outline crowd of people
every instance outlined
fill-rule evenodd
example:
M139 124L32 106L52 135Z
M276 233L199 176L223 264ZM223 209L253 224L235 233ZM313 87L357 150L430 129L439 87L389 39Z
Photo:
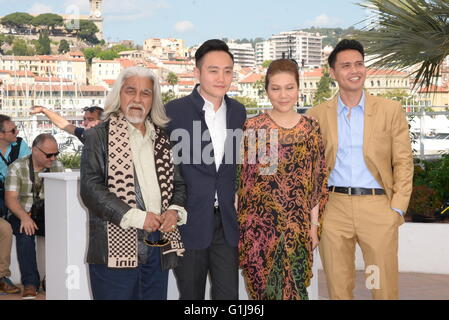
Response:
M81 161L80 197L88 210L89 223L87 260L91 292L94 299L130 299L167 300L168 272L173 269L181 300L204 300L208 275L211 283L210 297L215 300L239 300L238 269L242 269L249 298L257 300L305 300L312 275L313 251L319 247L331 299L352 299L355 285L355 245L360 244L366 265L379 269L379 284L371 290L374 299L398 299L398 228L403 222L412 190L413 160L405 112L399 103L369 95L364 89L366 74L364 46L354 40L341 40L328 58L331 76L338 84L339 92L333 99L311 108L306 115L295 112L300 92L298 66L294 60L280 59L270 63L265 79L265 89L272 106L270 111L249 119L242 104L226 95L233 80L234 58L225 42L214 39L201 44L195 55L195 76L198 83L191 94L163 105L158 77L149 68L131 67L123 70L107 97L104 110L96 107L85 109L84 128L78 128L55 113L43 107L33 107L32 114L42 113L60 128L78 137L84 145ZM35 235L45 235L42 171L58 172L64 169L56 158L59 153L57 143L50 134L40 134L33 142L31 148L17 136L17 127L9 117L0 115L0 190L0 293L18 293L21 289L10 281L9 267L12 236L16 237L17 251L24 299L35 298L41 281L36 266Z

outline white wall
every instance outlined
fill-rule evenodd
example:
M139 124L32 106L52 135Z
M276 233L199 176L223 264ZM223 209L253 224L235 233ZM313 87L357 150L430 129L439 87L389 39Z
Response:
M429 223L404 223L399 230L399 272L442 274L449 274L449 224ZM357 270L364 270L364 264L361 250L357 244L356 253L356 266ZM322 269L322 264L318 255L316 261L318 269Z

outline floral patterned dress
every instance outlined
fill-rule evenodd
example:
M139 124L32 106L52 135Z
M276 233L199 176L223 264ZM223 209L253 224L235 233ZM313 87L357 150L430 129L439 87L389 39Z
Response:
M310 212L319 203L319 219L321 223L323 209L328 199L327 182L327 172L324 153L324 147L317 121L308 116L302 116L296 126L290 129L282 128L275 123L268 114L263 114L247 121L244 128L245 132L242 145L242 163L239 169L239 186L238 219L240 227L239 253L240 263L246 283L247 289L252 299L261 300L271 299L276 300L299 300L308 299L307 290L312 274L313 255L309 233L311 227Z

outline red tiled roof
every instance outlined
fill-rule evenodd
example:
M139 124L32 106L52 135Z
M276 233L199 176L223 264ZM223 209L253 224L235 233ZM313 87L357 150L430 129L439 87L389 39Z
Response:
M323 69L319 68L321 69L315 69L311 71L305 71L304 73L304 77L307 78L319 77L320 79L323 75Z
M5 90L11 90L9 91L20 90L25 90L27 89L31 91L61 91L61 85L44 85L40 84L30 85L21 84L19 85L9 85L5 86ZM62 91L81 91L85 92L102 91L106 91L107 89L101 86L91 86L83 85L85 86L76 87L73 85L62 85Z
M72 81L68 79L64 79L55 77L50 77L52 78L47 77L35 76L35 81L44 82L70 82Z
M114 84L116 80L114 79L106 79L102 81L109 85L113 85Z
M263 79L263 75L259 74L257 74L253 73L238 83L255 83L255 82Z
M17 70L19 71L10 71L10 75L12 76L23 77L30 77L34 78L35 76L35 74L33 72L29 71Z
M70 56L83 56L84 58L84 54L80 51L75 51L71 52L66 53Z
M190 62L180 61L162 61L163 64L168 64L171 65L169 64L173 65L175 64L182 65L194 65Z
M195 82L193 81L178 81L178 85L187 86L194 86L195 84Z
M419 90L419 93L448 93L449 91L448 87L446 86L441 86L431 85L431 86L423 88L424 89Z
M404 76L404 77L408 76L408 74L404 72L394 70L390 69L383 69L367 68L367 74L368 76L373 75L386 76L384 75L391 76Z

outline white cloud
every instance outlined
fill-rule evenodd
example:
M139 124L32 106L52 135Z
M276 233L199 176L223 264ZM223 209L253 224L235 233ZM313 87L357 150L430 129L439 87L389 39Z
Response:
M318 16L313 20L307 20L306 23L308 26L321 27L334 27L339 25L343 22L340 18L331 17L326 14L322 14Z
M39 3L34 3L28 11L28 13L33 14L37 14L50 13L54 12L52 7L45 4Z
M180 33L184 33L189 31L195 28L192 22L188 21L178 21L174 26L175 31L179 32Z

